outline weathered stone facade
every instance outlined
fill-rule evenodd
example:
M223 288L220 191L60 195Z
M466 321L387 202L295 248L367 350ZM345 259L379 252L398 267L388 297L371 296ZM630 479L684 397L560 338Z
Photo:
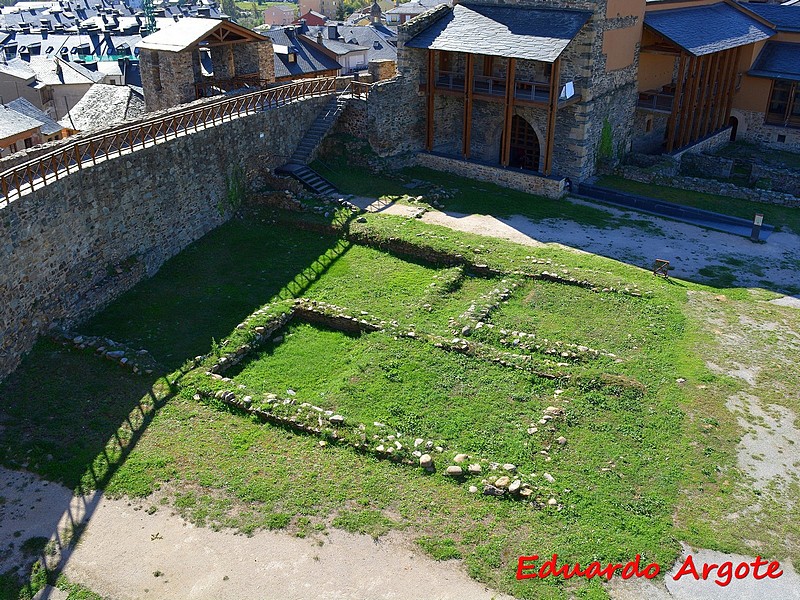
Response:
M683 156L691 153L714 152L720 149L729 143L730 139L730 126L719 131L704 138L689 146L684 147L678 151L671 154L674 158L679 159Z
M232 213L227 191L235 171L280 166L292 152L329 98L322 97L292 102L283 107L234 120L88 167L19 198L0 211L0 306L0 378L11 372L49 324L69 326L95 312L143 278L152 275L165 261L227 219Z
M265 81L274 81L274 56L271 39L215 47L211 49L211 60L214 76L211 78L203 75L198 48L193 47L177 52L141 48L139 53L140 67L146 110L151 111L161 110L193 101L197 98L195 85L216 80L220 81L244 77L256 77Z
M638 108L634 112L634 122L633 127L634 135L631 148L633 152L642 153L661 153L667 133L667 128L670 115L667 113Z
M800 152L800 129L765 124L764 113L734 109L730 115L738 120L736 139L755 143L779 150Z
M536 195L557 199L566 194L566 184L565 179L540 176L516 169L487 165L450 158L428 153L419 153L417 157L417 164L437 170L452 173L457 175L494 183L501 186Z
M594 174L602 138L610 149L609 161L616 162L630 147L633 117L637 96L638 51L634 53L629 64L619 68L607 68L603 37L605 32L641 27L641 15L607 16L607 0L580 0L573 2L558 0L521 0L503 3L521 6L580 9L592 11L593 16L561 54L561 83L573 82L581 101L557 110L552 174L579 181ZM368 101L367 140L380 155L423 150L425 140L426 100L420 86L427 70L427 54L425 50L406 47L405 42L449 12L447 6L440 6L403 24L398 31L398 77L375 87ZM481 161L498 162L503 121L503 104L476 99L473 103L471 143L471 157ZM463 127L463 98L436 94L435 103L434 150L459 156ZM514 112L529 123L539 139L541 170L546 139L547 110L540 107L517 105ZM521 60L517 64L517 71L524 79L541 80L547 68L545 63ZM464 59L458 55L453 55L453 67L456 71ZM633 12L643 12L644 3L632 2L637 8ZM499 70L504 69L504 59L498 59Z
M741 187L734 184L711 179L671 175L660 172L631 165L623 165L616 168L615 172L626 179L641 182L718 195L770 204L800 208L800 197L790 194L759 188Z
M378 59L369 61L368 68L368 72L372 77L373 82L388 80L396 76L397 72L397 65L396 61L389 59Z

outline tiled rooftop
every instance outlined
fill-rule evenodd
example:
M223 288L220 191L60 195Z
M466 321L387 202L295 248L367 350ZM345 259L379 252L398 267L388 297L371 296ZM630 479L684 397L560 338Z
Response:
M780 42L767 42L749 72L750 75L778 79L800 81L800 44Z
M648 12L645 16L645 25L673 42L695 56L701 56L764 40L774 34L773 30L742 11L723 3L718 3L713 5Z
M590 12L572 10L466 4L457 4L451 11L405 44L411 47L509 57L549 62L554 62L591 16Z

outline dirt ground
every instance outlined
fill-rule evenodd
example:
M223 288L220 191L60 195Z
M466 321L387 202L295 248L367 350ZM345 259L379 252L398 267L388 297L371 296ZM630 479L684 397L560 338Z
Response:
M672 277L703 281L707 269L717 267L726 272L730 269L735 287L756 287L766 281L800 289L800 235L780 232L771 234L765 243L754 243L746 238L657 217L610 207L601 207L613 216L639 222L643 226L627 226L605 229L564 220L550 219L535 222L518 215L505 219L486 215L469 215L447 211L428 211L421 218L422 222L445 226L455 230L496 237L526 245L535 246L545 243L557 243L572 249L608 257L650 270L656 259L670 260ZM361 197L352 199L353 203L372 212L409 216L419 211L416 207ZM602 206L576 199L562 200L598 208Z
M151 515L142 504L107 499L98 494L75 498L68 490L25 473L0 469L0 539L11 542L0 550L0 570L5 571L13 565L30 565L37 557L20 551L25 541L59 532L45 554L50 565L60 567L68 578L104 596L121 600L145 598L330 598L335 599L388 598L473 599L502 597L469 578L460 561L434 562L400 533L391 533L378 541L332 529L322 545L312 539L300 539L283 532L259 532L250 537L191 526L164 506ZM432 211L424 214L421 221L531 245L554 242L582 251L596 253L648 268L656 257L672 261L675 276L698 280L707 265L725 265L724 257L742 257L759 268L735 270L736 286L758 286L763 279L800 287L800 271L797 260L800 236L787 233L772 234L766 244L753 244L747 239L651 217L642 218L649 226L608 230L557 220L534 223L520 216L507 219ZM775 351L774 334L791 357L800 354L800 335L790 320L780 319L781 311L798 311L800 299L788 297L766 304L777 311L775 319L732 323L729 315L697 311L696 317L718 332L719 349L708 367L741 379L748 389L728 399L728 407L747 427L740 448L740 466L758 487L798 477L800 435L793 410L758 392L764 376L757 366L762 356L741 351L755 333L771 334L753 352ZM676 583L669 576L657 586L639 580L615 581L608 589L617 600L656 599L800 598L800 579L790 564L783 564L785 576L770 582L735 581L728 587L685 578ZM419 210L408 206L376 204L370 199L355 199L365 208L407 216ZM698 561L746 560L742 557L685 548ZM78 544L71 546L72 532L85 527ZM608 209L615 214L635 218L622 210ZM769 462L753 457L770 456Z

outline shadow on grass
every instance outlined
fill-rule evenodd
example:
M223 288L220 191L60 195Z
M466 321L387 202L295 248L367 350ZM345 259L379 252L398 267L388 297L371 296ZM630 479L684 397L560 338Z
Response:
M17 523L20 544L44 537L51 541L48 557L42 552L25 555L21 570L0 574L0 597L29 598L46 583L53 583L69 559L85 527L100 502L101 494L91 492L106 489L161 409L173 398L185 373L180 367L195 355L207 352L213 339L225 338L247 315L272 299L302 295L351 245L333 236L255 222L235 221L220 227L168 262L153 278L141 283L79 329L147 349L171 372L138 376L89 350L79 351L42 338L17 370L0 383L0 464L11 469L23 469L63 485L75 493L75 498L61 497L31 529ZM147 495L154 485L144 469L126 469L124 488L133 494ZM169 469L170 456L147 456L147 460L162 461Z
M289 295L301 293L305 284L303 280L315 274L305 271L329 253L343 252L334 236L304 231L289 227L269 227L256 222L236 220L223 225L166 263L156 275L125 294L105 310L79 328L83 334L105 336L134 348L145 348L168 370L176 369L188 359L208 352L213 340L218 340L229 334L253 310L281 294L289 286ZM287 281L287 273L298 273L298 282Z

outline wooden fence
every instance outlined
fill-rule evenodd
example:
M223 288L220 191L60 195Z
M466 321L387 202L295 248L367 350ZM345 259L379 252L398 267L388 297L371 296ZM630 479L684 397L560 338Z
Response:
M280 106L295 99L333 94L336 88L336 77L304 80L254 92L226 98L199 106L182 109L152 119L148 119L110 131L72 141L65 141L57 149L6 170L0 174L0 207L18 197L88 166L166 141L251 114Z

